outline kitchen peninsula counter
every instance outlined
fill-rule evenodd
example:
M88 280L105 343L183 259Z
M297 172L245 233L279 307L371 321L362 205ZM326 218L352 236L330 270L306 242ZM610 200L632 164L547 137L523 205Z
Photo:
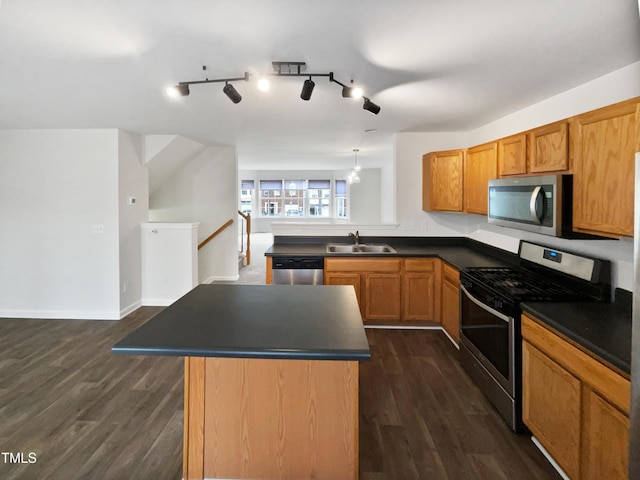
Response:
M370 360L370 351L353 288L336 286L200 285L116 344L111 350L117 354L185 356L185 396L183 478L277 478L358 479L358 362Z

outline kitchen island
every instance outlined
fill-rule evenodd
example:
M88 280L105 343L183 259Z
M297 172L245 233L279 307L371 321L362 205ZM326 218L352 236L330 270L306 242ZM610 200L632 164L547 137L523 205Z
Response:
M116 354L185 356L183 479L217 478L358 479L358 362L370 360L370 352L353 288L336 286L200 285L116 344L111 350Z

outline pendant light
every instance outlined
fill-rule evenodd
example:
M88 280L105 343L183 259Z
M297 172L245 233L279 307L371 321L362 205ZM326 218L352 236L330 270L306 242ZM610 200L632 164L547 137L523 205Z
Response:
M359 173L361 169L360 165L358 165L357 160L357 154L359 151L359 149L353 149L354 155L354 167L349 176L348 177L348 181L350 184L354 184L360 183L360 180Z

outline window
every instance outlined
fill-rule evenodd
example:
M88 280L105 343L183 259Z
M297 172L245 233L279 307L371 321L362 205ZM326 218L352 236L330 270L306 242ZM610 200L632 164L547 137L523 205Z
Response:
M285 180L284 183L285 188L284 201L284 211L286 217L303 216L305 215L306 180Z
M283 189L283 184L282 180L260 180L260 195L261 215L269 217L282 216L283 206L283 201L282 197Z
M254 184L254 180L241 180L241 196L240 200L241 202L240 211L247 215L251 215L253 212L253 204Z
M335 185L335 197L334 202L336 210L336 218L341 219L347 219L347 184L346 180L336 180Z
M330 217L330 211L331 185L331 180L309 180L308 192L309 204L309 216L316 217Z

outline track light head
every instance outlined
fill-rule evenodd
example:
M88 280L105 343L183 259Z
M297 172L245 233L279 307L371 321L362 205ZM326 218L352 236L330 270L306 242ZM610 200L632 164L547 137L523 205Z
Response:
M166 91L169 96L174 98L184 96L188 96L190 92L188 84L179 84L168 87Z
M231 84L227 83L223 89L223 91L234 104L235 104L239 103L242 99L242 97L236 89Z
M302 90L300 96L300 98L306 101L308 101L311 97L315 84L310 77L309 79L304 81Z
M363 94L362 89L358 87L355 87L343 86L342 92L342 96L345 98L361 98Z
M368 98L364 97L363 108L364 109L376 115L380 112L381 108L377 105L369 100Z

